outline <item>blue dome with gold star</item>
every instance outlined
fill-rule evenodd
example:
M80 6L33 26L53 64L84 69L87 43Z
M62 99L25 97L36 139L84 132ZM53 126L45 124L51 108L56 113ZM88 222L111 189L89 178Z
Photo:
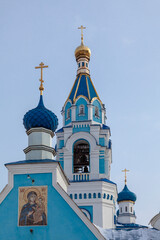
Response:
M126 184L125 184L124 188L118 195L117 203L118 202L125 201L131 201L135 202L136 201L136 197L135 193L131 192L128 188Z
M24 126L27 131L32 128L36 128L41 127L48 129L54 132L56 129L58 125L58 119L56 115L51 111L47 109L44 105L43 101L43 97L44 96L40 95L40 99L39 103L37 107L29 111L24 115L23 122Z

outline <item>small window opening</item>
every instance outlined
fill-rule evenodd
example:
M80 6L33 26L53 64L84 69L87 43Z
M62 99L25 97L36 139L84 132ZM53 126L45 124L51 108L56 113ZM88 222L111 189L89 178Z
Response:
M131 213L132 211L132 206L131 208Z
M84 62L82 62L82 67L84 67Z
M84 105L80 105L79 110L79 114L82 115L85 113L84 109Z
M88 63L86 63L86 67L88 67Z
M95 116L98 117L99 117L99 109L96 105L95 107Z
M70 109L67 109L67 119L71 118L70 117Z
M125 212L127 212L127 207L125 207Z
M78 67L80 67L80 63L79 62Z
M120 211L122 214L122 208L121 206Z
M84 199L87 199L87 195L88 194L84 193Z

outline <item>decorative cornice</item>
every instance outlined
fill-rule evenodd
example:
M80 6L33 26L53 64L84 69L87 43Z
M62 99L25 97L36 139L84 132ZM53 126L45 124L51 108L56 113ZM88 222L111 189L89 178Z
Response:
M29 135L33 132L42 132L50 134L53 139L54 134L55 136L54 132L48 129L40 127L41 128L38 127L36 128L32 128L27 131L26 130L27 135Z
M29 146L23 150L25 154L33 150L42 150L50 152L51 152L55 157L56 153L54 148L43 145L31 145L33 146Z

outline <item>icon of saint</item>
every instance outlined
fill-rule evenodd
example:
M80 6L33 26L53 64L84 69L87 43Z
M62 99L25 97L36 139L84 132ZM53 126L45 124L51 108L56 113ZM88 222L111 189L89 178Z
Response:
M40 196L38 197L36 192L34 191L30 191L27 195L27 200L28 200L27 204L26 204L22 207L19 219L19 226L34 225L47 225L46 221L46 217L44 204L43 201L43 197Z

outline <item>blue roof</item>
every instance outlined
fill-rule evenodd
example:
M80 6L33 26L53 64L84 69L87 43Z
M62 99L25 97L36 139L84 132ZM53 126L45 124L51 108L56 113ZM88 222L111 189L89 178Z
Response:
M106 125L103 124L102 127L102 129L106 129L110 130L110 127Z
M53 133L56 129L58 125L58 119L56 115L51 111L46 108L45 107L43 102L43 98L41 94L40 97L39 103L37 107L27 112L24 116L23 121L24 127L25 127L27 131L32 128L42 127L53 131Z
M23 160L14 162L6 163L5 166L8 165L25 164L32 163L47 163L58 162L60 162L55 160L49 159L40 159L38 160Z
M63 132L64 131L63 128L64 127L61 128L56 131L58 133L59 132Z
M124 188L118 195L117 203L118 202L125 201L131 201L135 202L136 201L136 197L135 193L131 192L128 188L126 184L125 184Z
M70 99L72 103L76 101L76 100L79 96L83 96L85 97L91 102L93 98L96 98L100 100L98 95L95 89L91 79L89 75L85 74L80 74L76 79L73 86L71 91L67 100L69 100Z
M128 230L129 231L130 230L142 228L148 228L148 227L143 225L132 223L127 224L119 223L117 221L116 230Z

